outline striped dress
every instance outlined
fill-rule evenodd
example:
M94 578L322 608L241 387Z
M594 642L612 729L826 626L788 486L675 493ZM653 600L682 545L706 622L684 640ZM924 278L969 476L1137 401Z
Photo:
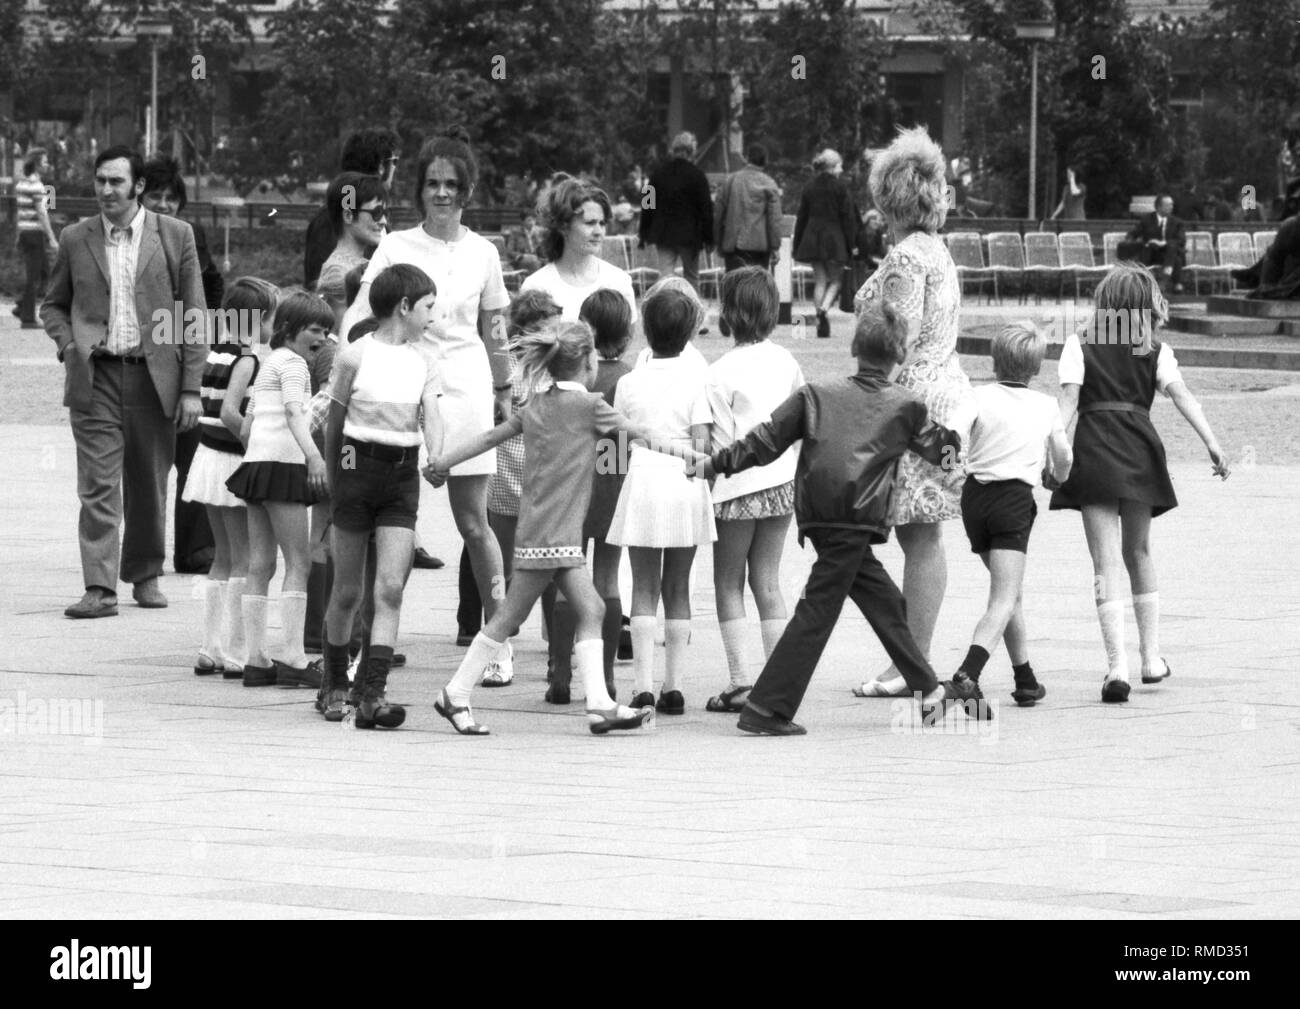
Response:
M225 484L242 462L244 447L238 436L224 425L221 416L232 374L238 361L246 358L253 362L253 370L240 403L240 416L247 412L252 387L256 377L259 360L238 343L218 343L209 352L202 377L200 392L203 412L199 422L199 444L189 471L182 496L182 500L222 507L244 507L244 501L231 493Z

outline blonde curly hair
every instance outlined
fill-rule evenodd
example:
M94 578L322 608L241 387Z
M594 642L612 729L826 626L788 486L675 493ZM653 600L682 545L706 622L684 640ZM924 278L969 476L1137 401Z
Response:
M946 221L947 203L945 161L941 148L932 140L924 126L901 130L896 138L887 148L866 152L871 164L869 183L874 203L884 214L891 224L902 227L919 227L931 233L938 231Z

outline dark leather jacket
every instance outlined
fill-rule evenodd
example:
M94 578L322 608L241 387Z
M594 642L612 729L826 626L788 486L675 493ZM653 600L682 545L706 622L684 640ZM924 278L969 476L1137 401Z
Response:
M795 512L801 543L803 530L819 527L864 530L873 544L887 541L889 505L899 459L909 449L935 465L959 465L960 435L928 420L925 404L910 392L892 383L880 369L864 366L856 374L837 381L805 385L775 410L770 421L753 429L748 435L712 456L712 465L717 473L729 474L774 461L794 442L802 440L795 478Z

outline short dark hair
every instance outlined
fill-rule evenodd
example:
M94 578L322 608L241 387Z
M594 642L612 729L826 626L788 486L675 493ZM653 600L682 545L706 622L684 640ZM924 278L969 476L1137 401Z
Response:
M579 311L579 318L593 329L596 350L601 357L607 359L618 359L624 354L631 337L632 315L630 306L626 298L618 291L608 288L602 288L595 291L584 300Z
M858 320L851 350L857 358L879 365L890 365L901 362L906 358L908 329L906 321L894 306L886 302L872 304L864 310Z
M720 284L721 318L726 322L738 344L759 342L769 336L777 324L779 307L779 295L774 279L769 271L759 266L747 266L724 273Z
M335 322L334 313L326 301L318 294L299 290L290 294L281 301L276 310L275 321L270 347L276 350L294 339L304 330L314 324L331 331Z
M460 197L461 207L465 206L478 179L478 165L470 146L468 133L462 127L451 127L442 135L432 138L424 143L419 152L415 182L414 204L420 213L424 214L423 190L428 169L434 160L445 159L452 165L461 188Z
M507 335L512 338L537 328L546 320L562 315L562 310L549 292L537 287L519 292L510 305L507 330Z
M143 192L169 191L176 196L178 204L177 214L183 211L187 203L187 195L186 186L179 163L172 157L162 154L155 154L145 161L142 174L145 184Z
M93 165L95 173L101 165L110 160L125 159L130 163L132 185L142 177L144 168L144 161L141 155L135 150L124 145L114 145L103 150L96 158Z
M41 159L47 155L47 149L40 147L36 147L31 149L26 153L22 168L24 175L30 175L36 171L39 166Z
M340 170L346 172L357 172L374 176L380 175L383 162L397 151L400 145L399 137L390 129L364 129L350 134L343 146L340 162Z
M749 146L747 153L747 158L748 162L757 167L762 167L766 166L768 157L766 148L761 143L754 143Z
M436 286L431 278L421 269L413 265L400 263L385 268L371 284L369 292L370 308L378 320L390 318L405 298L411 304L430 294L436 294Z
M369 262L362 262L350 269L345 275L343 280L346 306L351 307L359 292L363 277Z
M356 172L345 172L333 178L326 192L326 208L336 239L342 235L344 227L344 202L350 201L350 206L345 208L354 212L363 205L377 199L382 200L388 195L378 176Z
M648 344L656 354L671 356L680 354L696 331L699 319L697 306L683 291L669 287L650 292L642 304L642 321Z

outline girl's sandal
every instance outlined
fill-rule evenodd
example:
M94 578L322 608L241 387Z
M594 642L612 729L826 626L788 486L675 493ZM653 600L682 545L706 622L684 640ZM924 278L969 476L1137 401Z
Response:
M747 700L741 695L747 695L752 689L752 685L743 685L730 688L721 692L720 694L709 698L706 703L706 711L716 713L739 714L744 708Z
M467 706L457 707L452 705L444 687L434 705L435 711L442 717L448 721L459 734L475 736L485 736L490 734L489 728L474 721L471 708Z

